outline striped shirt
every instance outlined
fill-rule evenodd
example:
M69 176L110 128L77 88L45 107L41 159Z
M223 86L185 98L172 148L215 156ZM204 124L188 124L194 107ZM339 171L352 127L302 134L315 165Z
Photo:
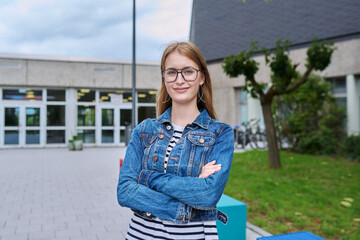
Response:
M166 220L162 220L158 218L152 219L144 219L134 214L129 225L129 228L126 237L127 240L156 240L154 239L168 240L218 240L218 237L216 225L216 221L192 222L185 224L177 224ZM184 127L178 126L173 124L174 131L166 150L166 153L164 161L164 172L168 171L167 170L168 160L171 152L174 147L181 137L184 129Z
M194 222L190 222L186 224L177 224L170 221L162 220L156 218L151 220L142 218L134 214L131 220L129 228L126 237L127 240L160 240L158 239L167 240L218 240L217 230L215 221Z
M179 140L181 138L184 128L184 127L173 124L172 124L174 131L166 150L166 153L164 161L164 172L168 171L167 170L169 156L173 148Z

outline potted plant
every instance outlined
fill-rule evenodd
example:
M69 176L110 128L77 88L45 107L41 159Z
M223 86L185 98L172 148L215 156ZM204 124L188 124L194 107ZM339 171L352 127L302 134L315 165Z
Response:
M70 151L75 150L75 148L73 139L69 139L68 142L68 147Z
M76 136L72 136L74 137L68 141L68 144L69 150L82 150L83 148L83 141L79 136L75 135Z

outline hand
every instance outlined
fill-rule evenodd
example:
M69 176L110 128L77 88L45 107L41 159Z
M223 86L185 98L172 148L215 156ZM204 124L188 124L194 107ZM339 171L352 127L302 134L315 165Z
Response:
M215 160L208 163L204 166L202 167L201 174L200 173L199 178L206 178L211 175L215 173L216 172L221 170L221 164L215 164L216 162Z

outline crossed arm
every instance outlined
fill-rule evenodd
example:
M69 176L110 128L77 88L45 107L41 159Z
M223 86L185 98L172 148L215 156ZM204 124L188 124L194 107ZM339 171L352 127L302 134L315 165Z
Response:
M213 151L215 153L210 156L212 160L217 160L210 162L203 167L199 178L189 177L181 177L166 173L161 173L148 170L141 170L141 161L143 153L139 136L140 124L134 131L126 153L125 159L120 173L117 191L119 205L146 212L149 212L161 219L165 219L177 221L186 213L190 206L201 208L213 207L220 198L229 174L233 150L233 132L226 128L223 132L218 144L215 143ZM222 144L222 141L226 141L232 144ZM224 159L224 151L228 153Z
M226 126L217 138L209 158L211 162L204 166L199 177L184 177L166 173L162 173L150 170L142 170L139 177L139 183L157 191L173 197L188 205L199 209L204 208L214 207L220 198L225 187L230 171L233 154L233 130L228 124ZM214 160L216 160L216 165Z

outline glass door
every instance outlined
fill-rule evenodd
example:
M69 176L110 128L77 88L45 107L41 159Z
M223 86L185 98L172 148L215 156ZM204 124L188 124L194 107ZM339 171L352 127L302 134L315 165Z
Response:
M130 139L131 131L132 113L132 109L130 108L123 108L119 109L119 122L120 128L119 126L120 140L119 138L120 142L121 145L125 145Z
M11 145L16 146L20 144L20 107L4 107L4 135L3 133L4 139L4 145L7 146Z
M25 145L40 145L40 107L25 107L25 120L24 129L25 141Z
M114 144L115 142L115 112L113 107L102 107L101 110L101 120L100 125L101 123L100 131L100 135L101 135L100 139L100 143L103 144Z
M126 131L126 127L131 124L131 112L132 114L131 106L127 107L128 106L101 106L99 113L100 124L99 133L99 144L104 145L110 145L108 144L117 145L125 145L126 137L125 139Z
M29 145L33 146L41 144L41 116L41 106L5 106L3 111L4 121L4 130L3 134L4 138L3 140L4 146L17 146L21 147Z

